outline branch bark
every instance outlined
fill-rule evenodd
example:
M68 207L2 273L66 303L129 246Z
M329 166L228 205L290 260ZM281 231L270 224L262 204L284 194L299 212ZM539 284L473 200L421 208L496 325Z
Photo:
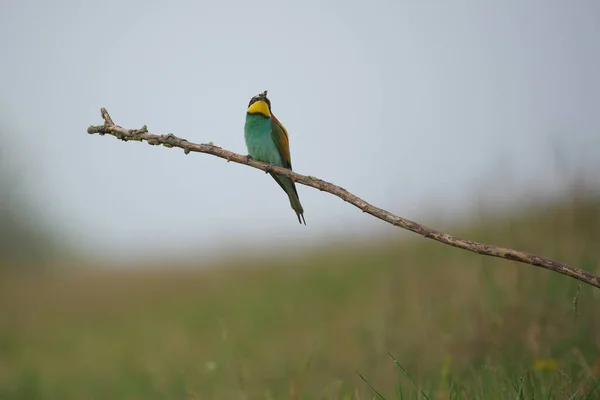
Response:
M106 109L102 108L101 114L104 121L103 125L89 127L87 131L90 134L111 135L124 141L146 141L151 145L162 145L170 148L175 147L183 149L185 154L194 152L210 154L226 160L242 164L265 171L273 172L287 177L298 183L330 193L355 206L364 212L391 224L445 244L479 254L511 260L547 269L573 278L600 289L600 277L575 267L556 261L529 253L508 248L485 244L459 238L427 227L412 221L400 217L370 204L341 187L315 177L302 175L281 167L273 166L221 148L210 143L206 144L198 144L189 142L170 133L162 135L149 133L145 125L139 129L126 129L114 124Z

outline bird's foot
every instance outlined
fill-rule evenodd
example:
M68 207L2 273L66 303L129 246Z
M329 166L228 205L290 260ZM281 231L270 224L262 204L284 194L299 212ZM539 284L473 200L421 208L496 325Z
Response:
M269 163L266 168L265 171L265 173L269 173L272 172L272 166L274 166L270 163Z
M246 161L248 162L253 159L249 154L246 156Z

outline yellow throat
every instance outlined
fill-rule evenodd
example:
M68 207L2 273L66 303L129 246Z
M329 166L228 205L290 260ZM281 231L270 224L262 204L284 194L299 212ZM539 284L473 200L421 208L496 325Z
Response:
M271 116L269 109L269 108L266 102L262 100L259 100L250 105L247 111L248 114L260 114L268 118L272 117Z

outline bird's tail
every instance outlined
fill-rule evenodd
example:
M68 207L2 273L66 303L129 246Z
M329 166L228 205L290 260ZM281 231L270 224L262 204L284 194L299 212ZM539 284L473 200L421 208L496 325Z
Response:
M295 184L292 180L286 177L280 175L276 175L272 174L272 176L275 180L286 193L289 198L291 207L296 213L300 224L304 223L306 226L306 223L303 215L304 211L299 199Z

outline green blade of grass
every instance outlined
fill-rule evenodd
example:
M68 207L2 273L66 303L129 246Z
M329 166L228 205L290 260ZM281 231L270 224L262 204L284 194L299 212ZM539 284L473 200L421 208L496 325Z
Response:
M523 399L523 392L524 384L524 380L521 376L519 379L519 386L517 392L517 399Z
M455 385L455 381L454 376L453 376L451 384L449 389L448 400L452 400L452 396L454 389ZM483 396L482 397L483 399Z
M357 371L358 376L366 383L369 387L380 399L385 400L385 397L376 390L364 376Z
M403 372L409 379L418 389L422 395L425 399L429 400L429 398L424 392L414 379L412 377L406 370L391 353L391 352L387 351L388 355L391 357L394 362Z
M402 400L404 399L403 394L402 380L400 379L398 379L398 388L399 396L400 400Z
M585 398L585 400L592 399L592 397L591 396L595 393L593 392L597 392L598 395L600 395L600 379L596 380L593 377L592 379L594 383L592 387L588 393Z
M579 390L579 387L569 398L568 400L572 400L576 398L574 397L578 394Z

